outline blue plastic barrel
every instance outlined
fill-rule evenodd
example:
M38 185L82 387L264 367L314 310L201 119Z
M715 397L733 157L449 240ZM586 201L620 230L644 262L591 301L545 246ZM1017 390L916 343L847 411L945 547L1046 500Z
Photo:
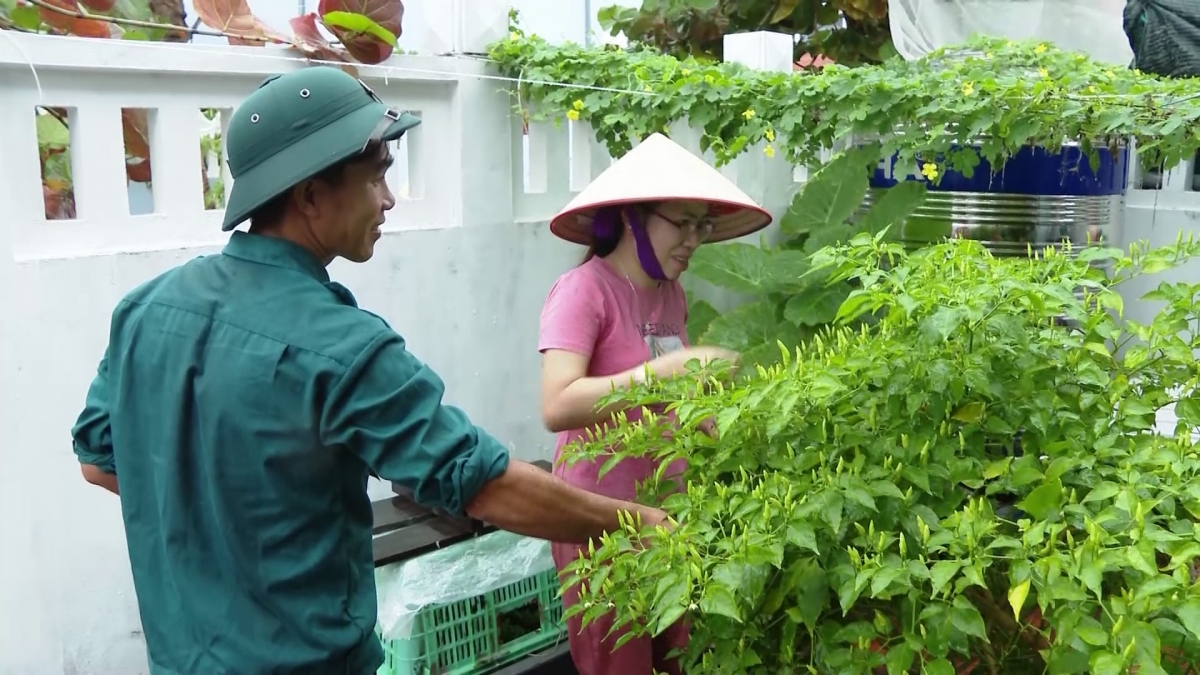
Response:
M1035 251L1069 242L1076 253L1086 246L1121 241L1124 196L1127 185L1128 148L1122 145L1114 152L1104 146L1094 149L1099 156L1098 168L1093 170L1088 158L1077 143L1069 143L1055 153L1039 147L1024 147L995 171L987 160L981 160L970 179L955 171L944 172L937 186L922 176L919 165L899 166L897 156L881 160L871 179L865 208L902 180L925 180L929 189L925 202L902 227L900 237L905 244L916 247L951 237L978 239L996 256L1027 256L1031 246Z

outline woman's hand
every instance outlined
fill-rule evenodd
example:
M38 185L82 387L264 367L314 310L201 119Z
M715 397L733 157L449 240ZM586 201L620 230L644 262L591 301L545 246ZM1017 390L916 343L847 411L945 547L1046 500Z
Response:
M739 365L740 357L738 353L721 347L707 346L692 346L663 355L651 362L651 370L660 377L670 377L687 373L687 364L693 360L698 360L703 367L714 361L721 360L731 363L735 368Z

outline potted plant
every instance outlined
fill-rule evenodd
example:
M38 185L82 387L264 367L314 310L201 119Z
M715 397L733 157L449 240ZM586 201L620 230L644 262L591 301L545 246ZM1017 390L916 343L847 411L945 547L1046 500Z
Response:
M733 374L716 367L612 395L634 406L668 400L676 419L650 415L640 422L621 421L567 456L580 457L687 459L690 465L679 483L660 475L643 487L643 498L662 501L678 523L677 529L646 531L635 523L595 543L594 553L577 561L564 583L581 585L584 621L611 611L634 635L657 632L686 615L694 632L683 662L687 673L930 673L1183 673L1200 654L1200 586L1193 583L1192 564L1200 555L1200 458L1191 432L1200 424L1195 327L1200 320L1199 284L1163 284L1150 296L1165 305L1149 326L1123 320L1119 285L1138 274L1160 272L1200 252L1191 240L1153 251L1091 247L1079 254L1050 250L1036 260L995 257L980 242L958 239L911 252L880 230L815 252L812 268L832 283L854 282L834 320L803 348L781 350L779 363ZM1168 404L1175 407L1178 428L1157 434L1154 414ZM691 431L715 417L720 438ZM1013 447L1017 429L1024 429L1019 453ZM1092 263L1108 260L1108 273Z

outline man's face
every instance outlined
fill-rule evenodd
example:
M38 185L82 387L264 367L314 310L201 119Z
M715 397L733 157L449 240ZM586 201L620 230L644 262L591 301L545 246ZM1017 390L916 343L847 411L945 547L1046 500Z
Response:
M375 244L381 236L380 226L385 222L385 213L395 206L395 199L384 176L394 160L385 144L379 144L379 151L369 152L359 159L346 165L340 182L333 185L316 181L314 199L317 205L313 227L330 258L341 257L356 263L365 262L373 256Z

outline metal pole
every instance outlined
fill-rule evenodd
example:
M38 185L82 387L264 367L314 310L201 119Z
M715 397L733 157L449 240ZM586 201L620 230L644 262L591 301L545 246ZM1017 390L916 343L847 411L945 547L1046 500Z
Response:
M584 0L584 27L585 31L584 38L584 47L591 47L591 22L592 18L591 7L591 0Z

